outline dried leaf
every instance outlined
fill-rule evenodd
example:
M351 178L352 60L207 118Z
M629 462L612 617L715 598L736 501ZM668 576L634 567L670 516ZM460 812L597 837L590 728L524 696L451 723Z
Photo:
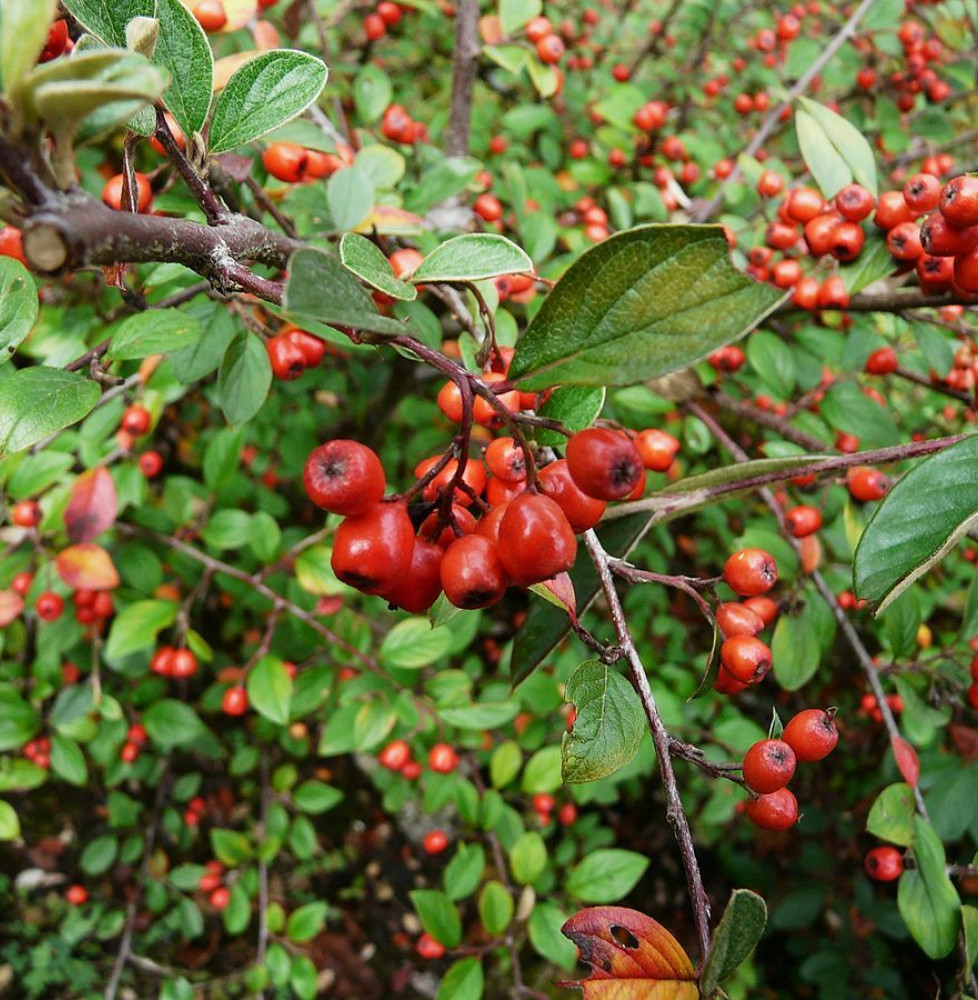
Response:
M4 628L17 619L23 610L24 606L24 601L19 595L12 591L0 591L0 628Z
M684 950L668 930L651 918L637 911L622 907L606 906L582 910L563 925L561 932L578 946L581 960L592 968L588 980L561 984L581 988L586 1000L697 1000L699 994L692 963Z
M920 763L915 749L903 738L899 736L892 736L891 741L891 746L897 766L906 783L915 788L918 784L920 772Z
M90 543L83 543L66 548L56 557L55 564L57 572L66 585L73 589L108 590L117 587L120 581L118 574L107 551L100 546Z
M90 542L114 524L117 513L117 492L113 478L105 467L99 466L80 475L74 484L64 517L69 538L75 543Z

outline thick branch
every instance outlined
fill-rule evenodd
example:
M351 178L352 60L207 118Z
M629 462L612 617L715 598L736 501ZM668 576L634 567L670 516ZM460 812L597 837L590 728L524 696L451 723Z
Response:
M927 295L919 286L899 289L888 289L881 292L864 292L853 297L846 308L846 312L898 312L903 310L927 308L936 309L949 305L965 305L974 304L972 300L966 300L951 293L936 295ZM789 300L775 310L775 315L785 313L802 312Z
M478 35L479 0L461 0L457 7L452 90L450 116L446 144L446 153L450 156L461 156L468 154L474 84L477 72L480 49Z

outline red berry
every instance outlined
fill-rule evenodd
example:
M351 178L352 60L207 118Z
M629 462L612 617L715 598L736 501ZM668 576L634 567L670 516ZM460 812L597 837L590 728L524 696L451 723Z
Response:
M422 614L428 610L442 592L440 572L444 551L441 545L428 539L420 537L415 539L410 565L405 575L390 588L384 591L383 596L390 604L414 614ZM437 512L431 516L437 518Z
M379 762L383 767L396 772L401 771L411 758L411 748L405 740L394 740L383 748L378 757Z
M755 637L747 635L736 635L724 640L720 654L722 667L737 680L746 684L753 684L762 680L772 666L771 651L767 645Z
M163 459L159 453L151 450L140 455L137 461L138 466L143 475L147 478L154 478L162 471L163 465Z
M561 509L575 533L582 533L597 524L605 513L606 505L605 501L590 496L579 488L572 477L566 460L558 460L547 465L538 475L538 486L541 492L553 499Z
M486 450L485 461L490 472L499 479L507 483L522 483L526 477L526 467L523 449L517 445L512 437L500 437L492 441Z
M546 64L554 64L560 61L564 54L565 49L564 44L560 37L554 34L550 34L540 39L536 44L536 52L541 61Z
M40 522L42 518L42 512L40 506L36 501L30 500L26 500L15 503L11 511L11 523L19 527L28 528L36 527Z
M878 470L868 466L856 466L847 470L846 479L848 489L853 498L862 502L881 500L889 488L890 482L889 477Z
M867 373L878 375L890 374L898 369L899 361L896 351L891 347L884 347L873 351L869 356L865 364L865 369Z
M875 203L873 196L867 189L858 184L850 184L840 190L834 200L837 211L847 220L857 222L867 218L872 211Z
M136 405L130 405L124 412L120 424L123 430L134 437L143 436L149 429L152 418L150 412L142 406Z
M232 716L242 716L247 710L249 702L248 695L244 686L236 685L227 689L224 694L222 700L222 708L225 714Z
M38 58L38 63L43 63L58 57L65 51L69 38L67 23L64 19L57 19L50 26L44 48Z
M196 673L198 666L196 657L192 651L188 649L180 649L174 650L170 666L170 672L173 677L179 679L186 679L192 676Z
M651 471L664 472L670 468L680 447L679 440L667 432L656 429L648 429L637 433L635 440L635 445L646 468Z
M366 36L369 41L376 41L383 37L386 33L387 25L384 19L377 13L370 13L364 19L364 27Z
M741 597L752 597L763 594L770 590L778 580L778 574L776 564L773 557L766 551L754 548L747 548L733 553L726 562L724 569L724 580Z
M104 203L114 210L122 210L123 206L122 198L124 181L124 174L117 174L106 183L102 192L102 199ZM148 212L152 201L152 188L148 177L141 173L135 173L137 212L144 214Z
M49 622L57 620L62 614L64 607L64 600L59 594L48 591L39 595L35 604L35 609L39 618Z
M892 881L900 877L904 869L902 852L891 846L879 846L869 851L866 856L864 864L867 872L872 879L879 881Z
M590 428L572 435L566 446L566 459L569 472L576 485L589 496L604 500L620 500L633 492L641 479L644 467L640 453L631 440L621 433L605 428Z
M283 332L286 339L301 352L306 367L313 367L319 365L326 352L326 343L318 337L306 331L294 327Z
M0 256L10 257L19 261L26 266L27 262L24 256L22 246L22 234L20 230L10 226L3 226L0 230Z
M275 377L284 381L291 381L297 379L304 373L307 364L305 354L299 345L286 335L277 335L268 339L265 343L272 371Z
M498 553L509 579L518 586L526 587L552 577L569 569L575 562L577 551L577 542L571 526L559 505L551 498L543 494L524 493L511 500L499 524Z
M419 956L428 960L436 960L444 956L446 949L442 944L425 932L419 939L416 945L416 950Z
M127 742L123 746L120 752L120 759L126 763L132 763L139 758L140 749L135 743Z
M441 583L448 600L457 607L468 609L488 607L499 602L505 592L507 581L506 573L497 548L490 539L478 534L470 534L456 539L445 552L441 567Z
M725 638L742 635L755 636L765 628L765 621L746 605L734 602L722 603L717 609L716 618L718 627Z
M432 855L440 853L448 847L449 839L446 833L441 830L431 830L423 839L423 845L424 849L427 853Z
M918 173L909 179L905 184L903 190L903 197L909 208L917 215L921 215L931 212L937 208L941 197L942 187L940 180L932 174Z
M209 897L209 901L212 907L220 912L226 909L230 902L230 891L224 887L218 887L212 891Z
M941 214L948 223L957 228L966 228L978 224L978 177L962 175L949 180L941 192L938 207Z
M785 516L785 522L789 532L796 538L806 537L819 530L822 524L822 517L820 512L817 508L807 505L798 505L787 512Z
M451 745L444 743L438 743L433 746L429 752L428 759L428 766L432 771L446 774L454 772L459 764L459 757Z
M304 482L307 495L318 506L332 513L350 516L363 514L378 504L385 494L386 480L381 461L372 449L354 440L334 439L316 448L307 459L304 471Z
M746 785L751 791L761 794L768 794L785 787L794 775L796 764L796 755L790 746L782 740L767 739L758 742L749 748L743 759L743 775Z
M827 756L837 745L839 735L834 720L834 714L821 709L807 709L794 716L785 727L782 736L783 740L793 749L798 760L802 762L818 761Z
M193 8L193 13L203 29L207 32L215 32L221 30L227 23L227 15L221 0L199 0Z
M72 905L77 906L83 905L88 899L89 895L84 886L76 884L69 887L65 895L66 900Z
M798 807L797 800L792 792L786 788L782 788L777 791L750 799L746 806L746 815L759 828L775 831L784 831L790 829L798 820Z
M394 587L410 570L415 540L414 530L403 501L376 503L363 513L348 517L340 524L335 533L331 565L338 578L364 593L381 594Z

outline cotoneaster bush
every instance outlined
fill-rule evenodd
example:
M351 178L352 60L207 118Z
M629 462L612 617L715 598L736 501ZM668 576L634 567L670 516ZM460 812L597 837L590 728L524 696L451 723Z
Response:
M640 0L629 5L511 0L336 5L322 0L1 0L0 5L0 724L0 992L19 997L436 997L622 997L976 997L978 867L978 587L975 583L978 180L971 173L975 10L961 0L867 0L851 5Z

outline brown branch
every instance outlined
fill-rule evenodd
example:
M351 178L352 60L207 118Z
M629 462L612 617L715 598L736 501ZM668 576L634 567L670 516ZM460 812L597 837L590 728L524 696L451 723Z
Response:
M671 738L663 722L642 661L637 651L629 629L622 604L616 590L609 557L592 529L585 534L585 542L600 579L602 590L609 607L618 642L641 700L657 756L667 801L667 818L672 826L681 852L701 953L701 961L705 961L710 949L710 903L704 888L689 824L679 793L671 757Z
M222 223L230 219L230 214L212 189L200 175L179 146L167 123L161 108L156 107L156 129L155 138L163 147L166 154L178 171L211 225Z
M468 153L474 85L477 72L480 49L478 34L479 0L460 0L457 6L450 115L446 143L446 153L450 156L462 156Z
M710 398L721 408L727 410L755 423L774 431L781 436L808 449L820 451L830 447L826 442L792 426L788 421L747 401L737 399L721 391L713 391Z
M853 296L845 311L850 312L898 312L911 309L937 309L949 305L975 305L974 299L965 299L952 293L945 293L938 295L928 295L918 286L898 289L887 289L881 292L865 292ZM774 311L774 315L803 312L789 299Z

